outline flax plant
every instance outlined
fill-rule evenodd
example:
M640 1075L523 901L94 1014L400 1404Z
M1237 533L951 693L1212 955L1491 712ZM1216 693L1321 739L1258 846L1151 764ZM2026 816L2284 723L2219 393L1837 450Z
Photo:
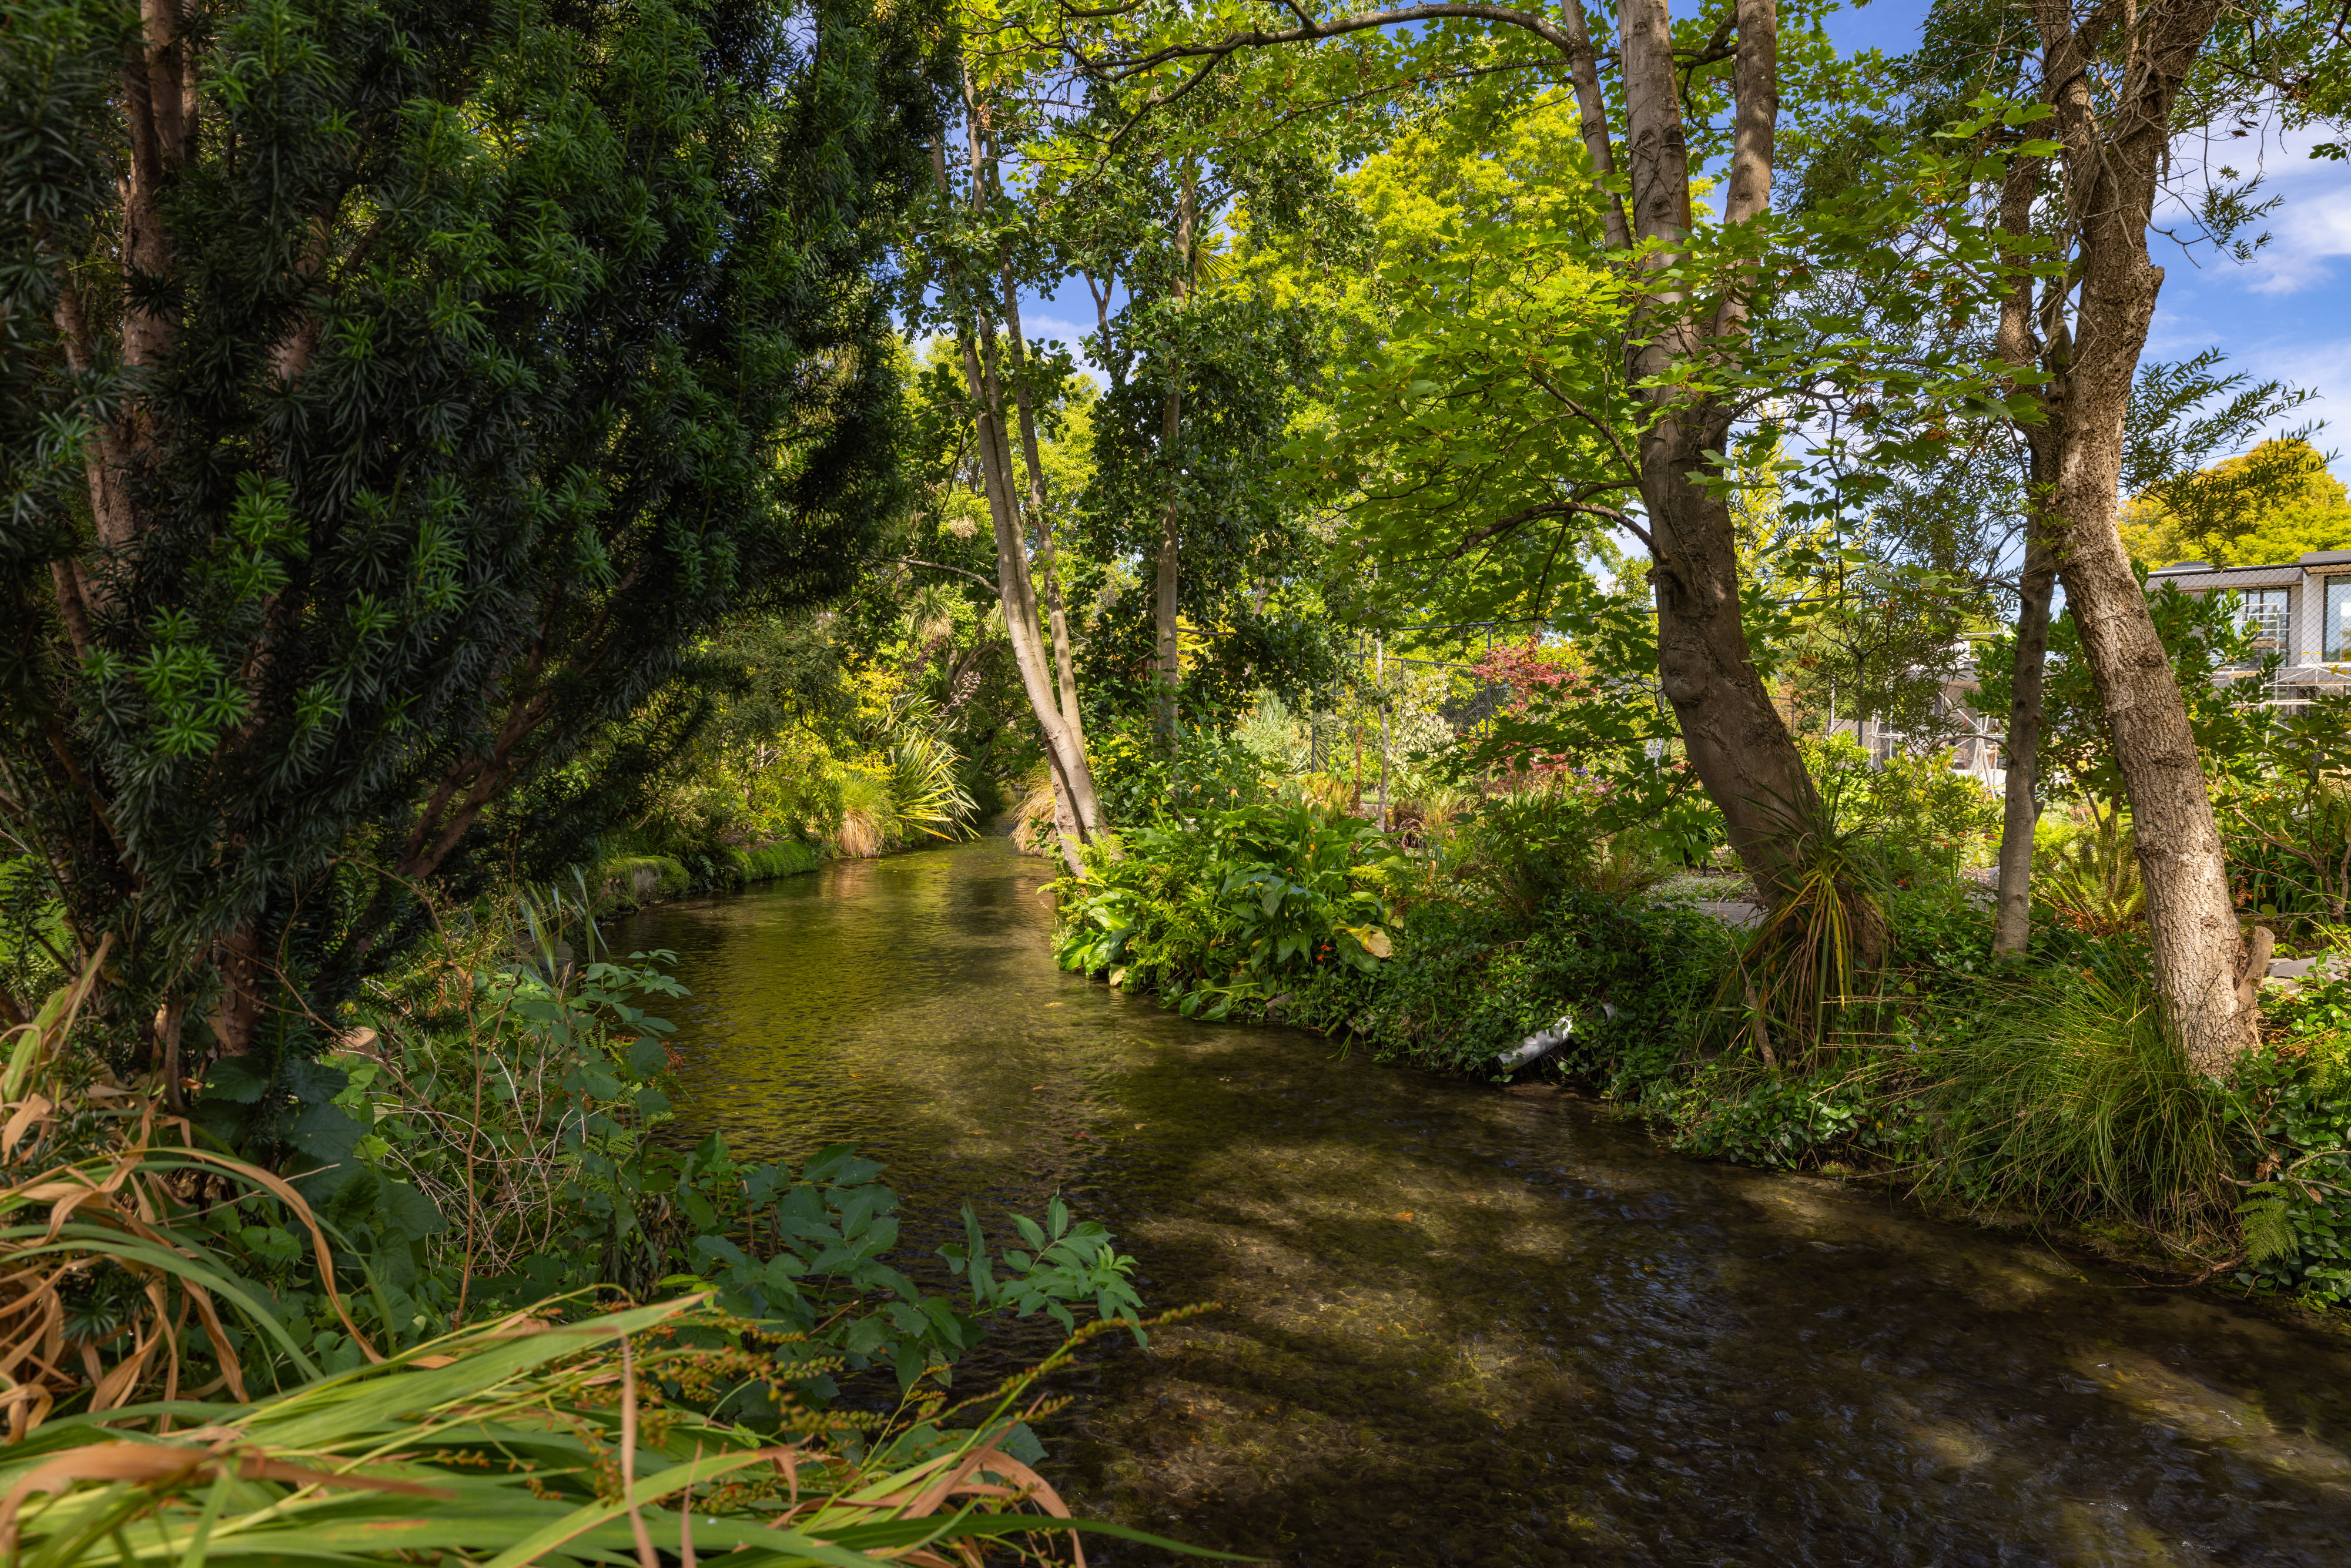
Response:
M1051 1406L1035 1386L1080 1341L985 1397L950 1407L933 1392L883 1421L796 1409L783 1388L767 1390L781 1415L765 1432L709 1417L695 1409L761 1375L757 1327L717 1312L702 1294L564 1324L523 1312L463 1331L371 1366L246 1405L180 1400L54 1421L0 1456L0 1559L23 1568L68 1568L84 1562L246 1568L290 1563L522 1568L532 1563L693 1563L710 1554L737 1568L906 1563L924 1568L974 1568L991 1560L1083 1559L1080 1531L1185 1553L1182 1545L1119 1527L1078 1521L1043 1477L1007 1449L1024 1420Z

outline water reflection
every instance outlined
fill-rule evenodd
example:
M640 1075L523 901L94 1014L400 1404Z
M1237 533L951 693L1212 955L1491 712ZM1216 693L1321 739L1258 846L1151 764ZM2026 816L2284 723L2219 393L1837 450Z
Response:
M1196 1025L1050 967L1044 867L991 841L826 869L736 896L662 906L616 936L680 952L685 1116L750 1154L796 1158L835 1140L862 1145L909 1198L909 1244L933 1246L964 1197L1035 1211L1056 1187L1116 1228L1139 1258L1154 1303L1218 1301L1225 1310L1161 1334L1151 1354L1111 1353L1072 1385L1082 1397L1053 1439L1058 1474L1090 1512L1288 1563L1362 1568L1563 1563L2351 1563L2351 1355L2311 1335L2034 1249L1918 1219L1836 1184L1678 1161L1565 1097L1512 1092L1341 1060L1316 1036ZM1050 1335L1011 1335L1000 1354L1033 1354ZM1103 1560L1134 1568L1159 1555L1123 1548Z

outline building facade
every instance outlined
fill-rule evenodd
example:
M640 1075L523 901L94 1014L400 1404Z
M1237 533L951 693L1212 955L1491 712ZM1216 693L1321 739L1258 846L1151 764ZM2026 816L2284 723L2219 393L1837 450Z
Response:
M2220 568L2200 561L2179 561L2150 574L2147 585L2151 593L2168 583L2198 599L2214 592L2234 592L2241 599L2247 615L2260 629L2259 651L2283 655L2273 700L2288 704L2304 702L2323 693L2351 689L2351 550L2306 552L2293 563Z

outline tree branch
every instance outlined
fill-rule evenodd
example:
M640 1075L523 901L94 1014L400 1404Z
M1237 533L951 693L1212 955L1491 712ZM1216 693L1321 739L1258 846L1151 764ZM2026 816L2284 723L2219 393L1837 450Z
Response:
M988 591L991 595L1001 597L1000 586L995 580L966 569L914 557L889 558L892 562L938 570L962 576L978 583Z

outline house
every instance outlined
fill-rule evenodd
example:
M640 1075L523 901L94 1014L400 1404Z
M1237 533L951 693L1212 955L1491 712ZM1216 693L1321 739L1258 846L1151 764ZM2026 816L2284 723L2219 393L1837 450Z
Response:
M2236 593L2262 632L2256 647L2283 655L2273 701L2291 705L2307 701L2324 692L2351 691L2351 550L2305 552L2294 563L2220 568L2202 561L2179 561L2150 574L2147 585L2151 593L2167 583L2198 598L2215 591Z
M1972 643L1956 645L1952 667L1941 671L1910 670L1911 676L1933 678L1938 690L1932 703L1938 720L1938 744L1949 749L1949 768L1972 777L1989 792L1999 796L2006 785L2002 755L2006 716L1980 715L1972 706L1979 686ZM1913 737L1874 718L1858 723L1845 718L1831 725L1829 734L1855 741L1868 754L1874 766L1883 767L1896 752L1912 748Z

